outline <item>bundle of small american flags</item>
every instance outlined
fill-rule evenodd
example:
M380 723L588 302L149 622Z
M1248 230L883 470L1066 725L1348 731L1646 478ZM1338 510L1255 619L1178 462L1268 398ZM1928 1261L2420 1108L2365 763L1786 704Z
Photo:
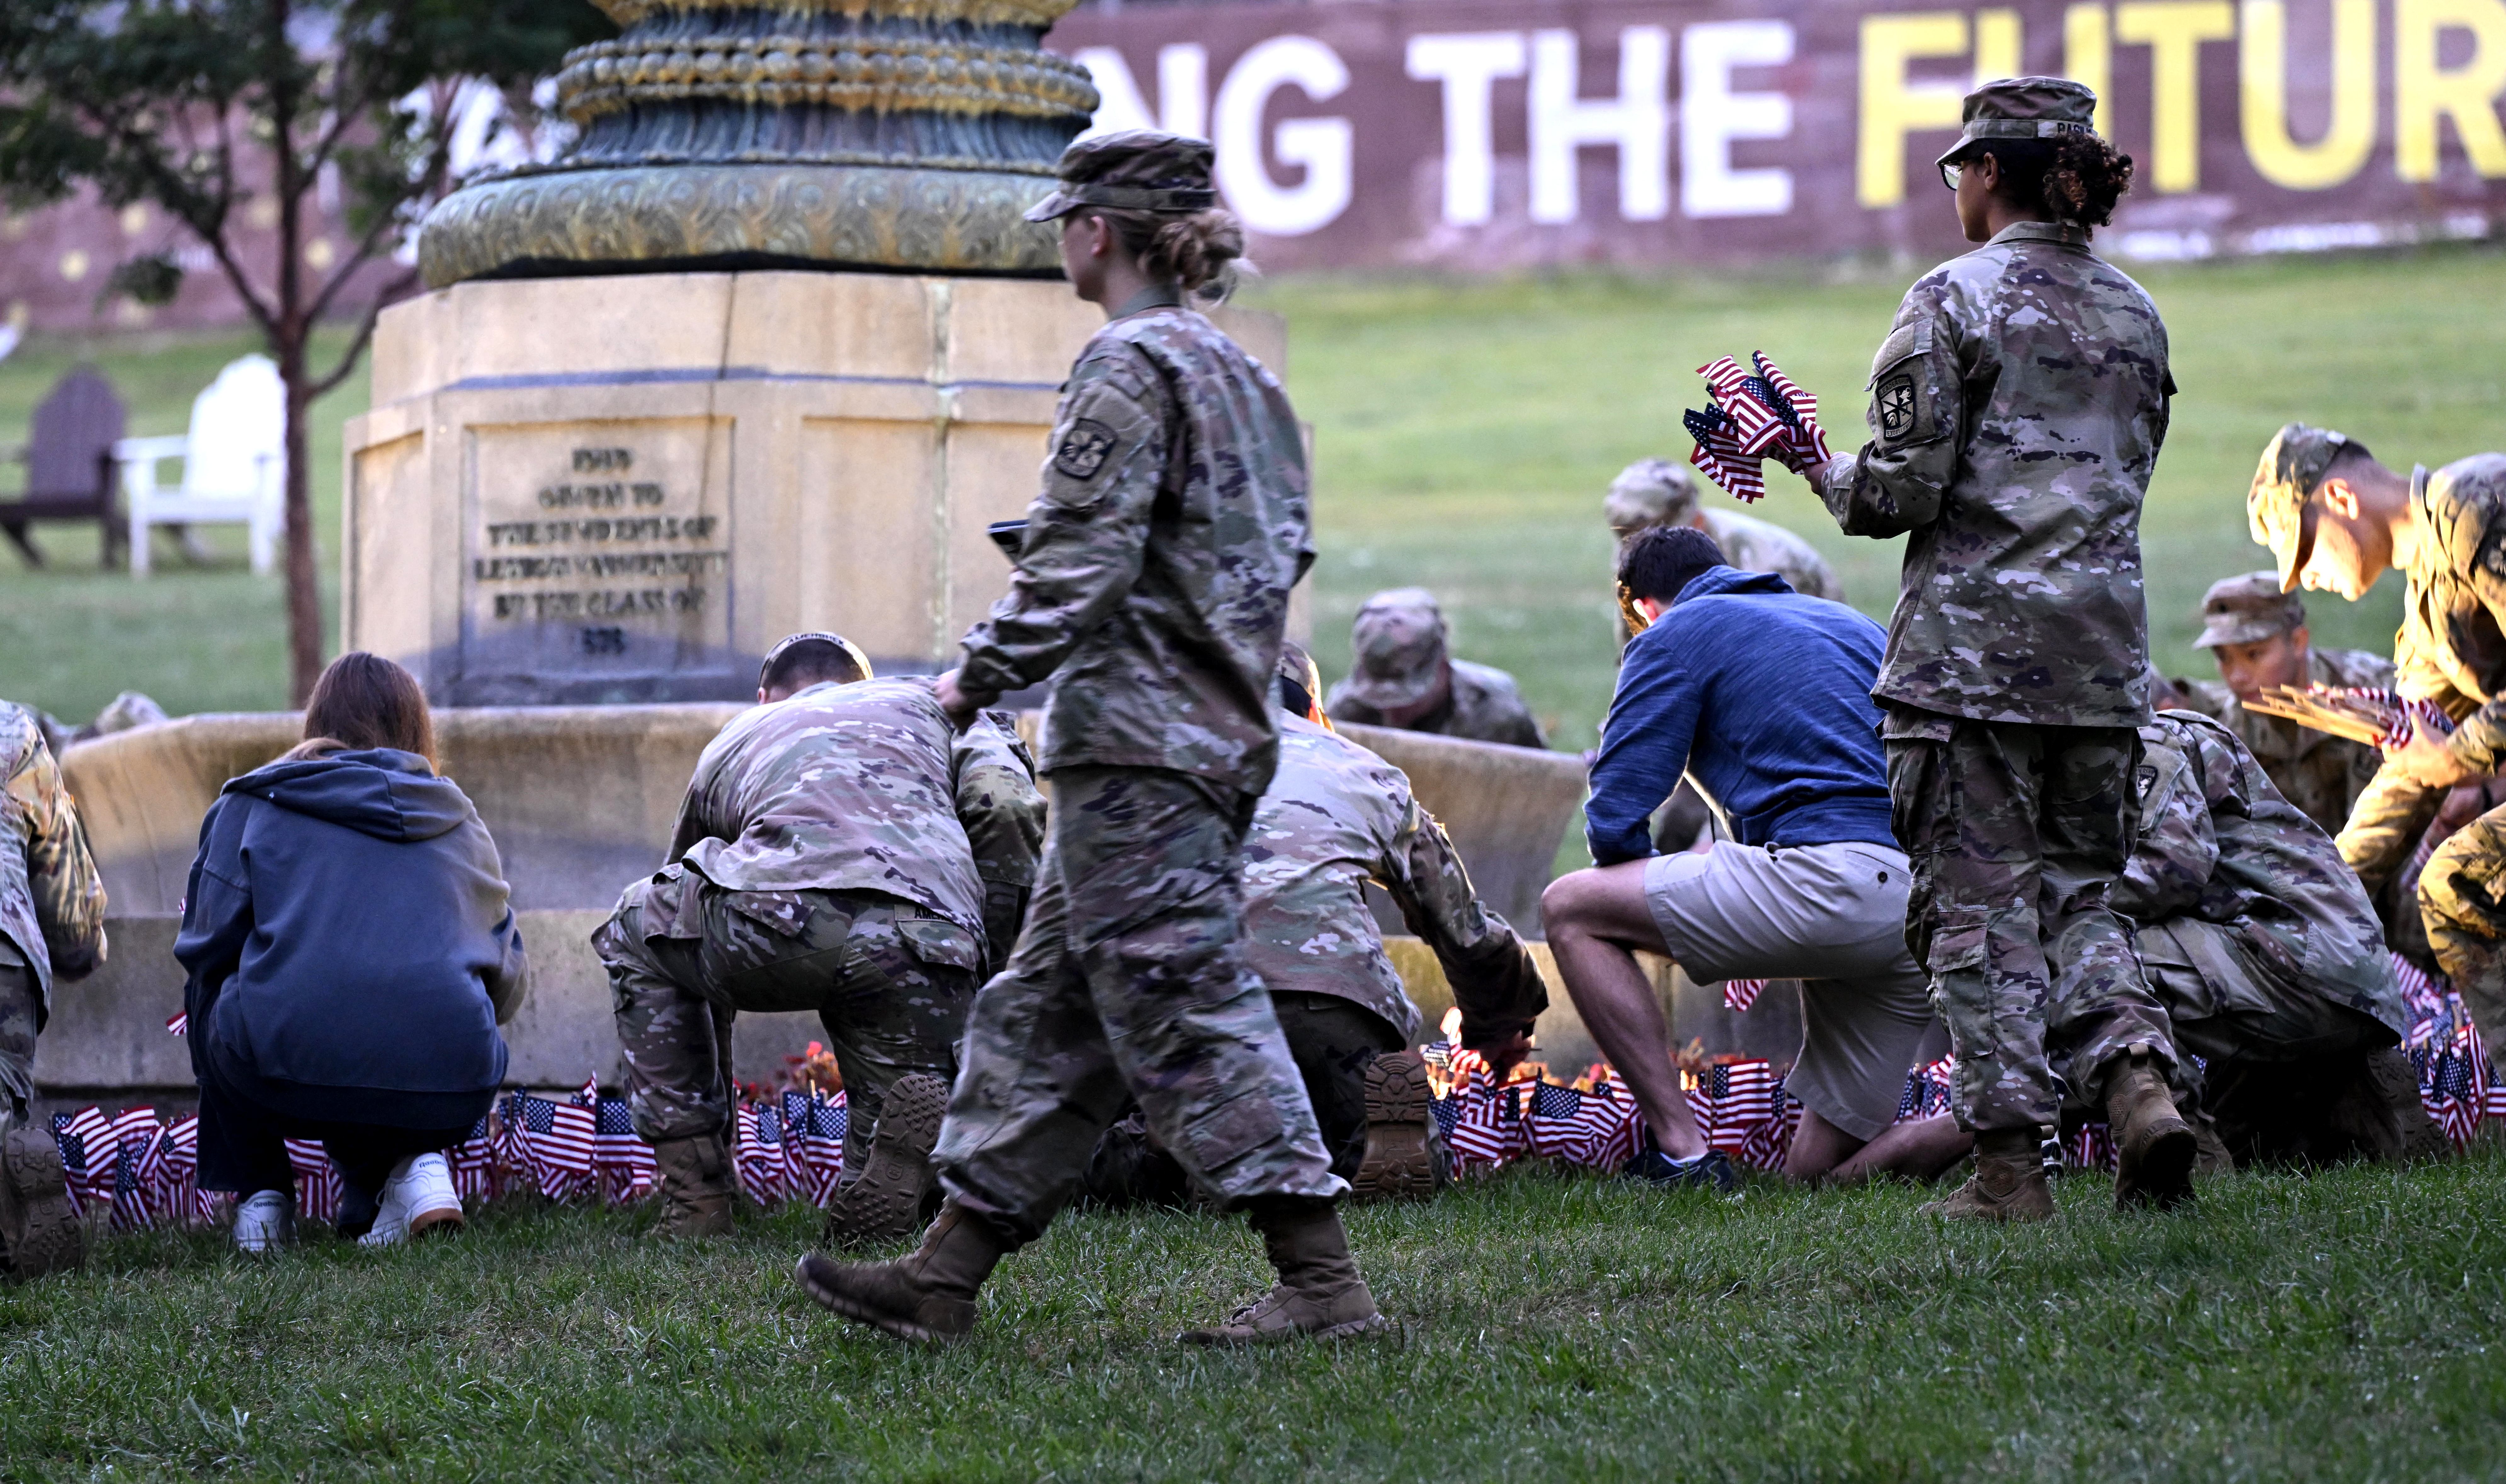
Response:
M1753 353L1754 376L1727 355L1698 370L1709 387L1707 408L1683 412L1683 423L1696 441L1689 459L1707 477L1743 503L1755 502L1766 493L1761 461L1770 456L1798 471L1827 462L1831 455L1816 416L1816 400L1760 353Z
M506 1093L462 1142L445 1150L458 1193L472 1203L519 1192L566 1203L631 1204L653 1194L656 1171L652 1147L634 1133L625 1098L602 1094L593 1078L569 1095L555 1099L517 1089ZM74 1206L109 1210L113 1228L193 1227L218 1223L233 1197L197 1188L197 1116L161 1121L150 1107L109 1116L93 1106L51 1119ZM743 1192L763 1205L798 1198L825 1207L841 1183L847 1117L846 1094L789 1090L766 1102L743 1100L737 1110L734 1163ZM343 1189L338 1172L320 1143L290 1139L286 1148L298 1181L298 1214L307 1220L336 1220Z

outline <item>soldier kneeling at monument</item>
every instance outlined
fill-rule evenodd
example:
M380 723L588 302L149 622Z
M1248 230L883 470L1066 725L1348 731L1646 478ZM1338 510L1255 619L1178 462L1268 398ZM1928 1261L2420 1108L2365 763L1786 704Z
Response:
M929 1155L957 1066L956 1046L988 953L1004 953L1019 932L1042 839L1043 810L1028 758L1004 712L984 713L959 733L923 679L873 680L868 660L840 636L810 632L782 640L762 664L757 708L734 719L703 752L684 801L667 865L628 890L593 942L610 973L635 1131L656 1147L665 1235L712 1235L731 1231L733 1203L731 1034L736 1011L817 1011L843 1078L851 1110L842 1186L827 1219L830 1244L864 1245L911 1235L931 1184Z
M2278 793L2254 756L2225 724L2177 709L2142 727L2136 844L2111 901L2132 921L2141 975L2089 982L2048 1007L2048 1061L2069 1090L2070 1113L2107 1120L2119 1154L2117 1200L2174 1206L2189 1198L2200 1145L2197 1112L2215 1118L2221 1141L2203 1161L2214 1168L2227 1158L2398 1158L2441 1149L2443 1142L2420 1103L2412 1064L2398 1049L2407 1015L2372 902L2331 839Z
M1285 644L1273 690L1281 709L1279 760L1244 839L1244 940L1249 967L1267 987L1338 1174L1359 1200L1429 1196L1442 1177L1431 1139L1424 1060L1411 1045L1421 1020L1389 959L1362 890L1370 880L1388 895L1411 930L1435 952L1462 1012L1461 1043L1495 1057L1520 1055L1548 998L1533 960L1506 920L1484 906L1442 826L1414 799L1407 776L1377 755L1330 731L1315 702L1320 678L1305 650ZM1183 1199L1189 1187L1182 1164L1159 1145L1136 1109L1102 1136L1082 1186L1089 1198L1111 1206Z

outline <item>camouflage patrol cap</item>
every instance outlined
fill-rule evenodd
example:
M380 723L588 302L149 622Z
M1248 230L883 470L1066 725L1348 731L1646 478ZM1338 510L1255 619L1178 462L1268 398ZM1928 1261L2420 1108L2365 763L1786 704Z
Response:
M1154 130L1124 130L1084 139L1067 147L1056 169L1062 184L1024 214L1029 222L1049 222L1084 206L1162 213L1189 213L1207 209L1218 201L1211 178L1213 148L1209 141Z
M1687 523L1699 508L1701 493L1687 468L1663 458L1647 458L1629 465L1613 480L1605 498L1605 516L1614 532L1623 539L1652 526Z
M2366 446L2338 433L2294 422L2285 425L2264 450L2246 499L2251 539L2271 549L2275 559L2278 583L2283 591L2293 589L2309 552L2304 509L2337 457L2346 448L2365 454Z
M1415 704L1431 694L1441 679L1446 658L1447 629L1437 602L1425 588L1412 587L1378 592L1361 607L1353 626L1354 671L1346 683L1346 693L1367 706L1389 712Z
M858 670L860 680L876 679L874 668L865 654L849 640L836 634L822 631L808 631L788 636L772 647L761 662L758 685L760 689L765 689L779 661L792 650L802 645L815 643L832 645L843 651Z
M2194 647L2206 648L2256 643L2284 634L2306 624L2306 615L2301 597L2283 590L2276 571L2264 570L2220 580L2206 591L2201 614L2204 626Z
M1989 82L1967 94L1963 101L1961 136L1940 156L1936 163L1945 164L1979 141L1997 139L2050 139L2065 133L2093 133L2096 96L2092 88L2069 79L2030 76Z

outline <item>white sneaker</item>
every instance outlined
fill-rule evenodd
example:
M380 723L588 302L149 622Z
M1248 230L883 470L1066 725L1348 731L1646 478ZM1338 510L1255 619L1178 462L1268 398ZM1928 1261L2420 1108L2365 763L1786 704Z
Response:
M256 1254L268 1253L294 1240L295 1203L291 1193L274 1190L263 1190L252 1194L237 1204L233 1230L233 1241L239 1251Z
M437 1228L457 1228L466 1222L463 1207L453 1185L447 1160L439 1153L422 1153L406 1158L392 1170L379 1194L377 1216L373 1227L358 1239L361 1245L376 1247L393 1245Z

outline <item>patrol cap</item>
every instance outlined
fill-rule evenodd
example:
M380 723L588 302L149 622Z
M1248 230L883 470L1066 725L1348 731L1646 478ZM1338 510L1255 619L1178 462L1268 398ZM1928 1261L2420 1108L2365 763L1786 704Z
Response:
M2204 626L2194 647L2205 649L2254 643L2286 634L2307 622L2303 601L2296 593L2284 591L2276 571L2264 570L2220 580L2206 591L2201 614Z
M796 647L812 643L829 644L841 649L848 655L863 680L875 679L875 670L865 654L849 640L836 634L822 631L807 631L787 636L771 648L762 661L759 676L759 689L766 689L770 678L784 655Z
M1661 458L1647 458L1629 465L1614 479L1605 498L1605 516L1614 532L1624 538L1648 527L1688 522L1700 507L1700 493L1694 477L1686 467Z
M2292 421L2278 432L2264 450L2247 496L2250 536L2258 544L2269 548L2274 557L2279 584L2284 592L2297 586L2298 574L2309 554L2303 509L2338 456L2346 448L2366 455L2366 446L2338 433Z
M1154 130L1124 130L1084 139L1067 147L1056 168L1061 184L1023 215L1029 222L1049 222L1085 206L1160 213L1189 213L1207 209L1218 202L1211 176L1213 148L1209 141Z
M1957 141L1938 158L1937 164L1945 164L1979 141L1997 139L2051 139L2066 133L2093 133L2096 96L2093 89L2073 80L2031 75L1987 83L1967 94L1963 101L1961 133Z
M1410 587L1378 592L1361 607L1353 626L1354 673L1348 678L1345 693L1376 710L1393 710L1416 704L1432 693L1442 677L1448 632L1437 602L1425 588Z

